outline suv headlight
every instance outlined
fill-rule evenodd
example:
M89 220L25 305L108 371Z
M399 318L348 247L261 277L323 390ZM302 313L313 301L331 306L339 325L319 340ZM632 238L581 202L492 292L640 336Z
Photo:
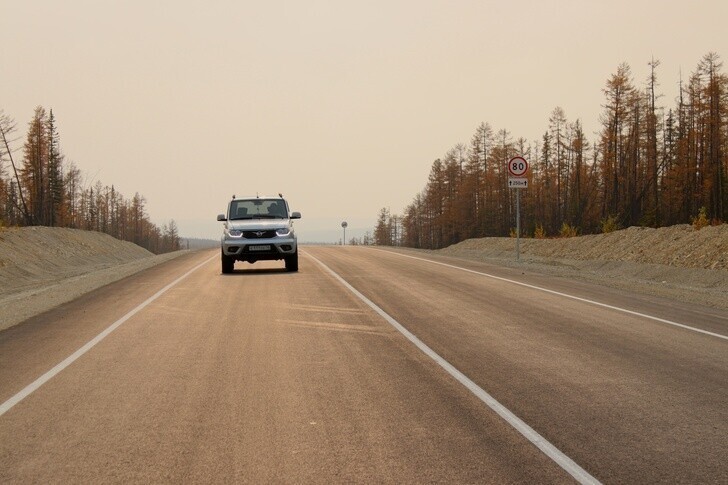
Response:
M291 228L279 228L281 229L276 229L276 232L277 236L287 236L291 234Z
M243 232L240 230L239 230L232 229L227 231L229 236L232 237L238 238L242 236Z

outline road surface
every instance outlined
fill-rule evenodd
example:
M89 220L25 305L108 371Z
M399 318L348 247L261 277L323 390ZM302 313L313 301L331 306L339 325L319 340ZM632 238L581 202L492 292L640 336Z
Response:
M587 483L728 482L728 314L723 312L485 264L408 252L359 247L302 247L299 273L286 273L279 262L238 263L233 275L222 275L216 251L194 252L103 288L0 333L0 483L133 482L327 482Z

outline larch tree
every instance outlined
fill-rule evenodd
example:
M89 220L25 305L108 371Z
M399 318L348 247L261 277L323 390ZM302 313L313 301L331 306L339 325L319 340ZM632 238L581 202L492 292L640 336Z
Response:
M571 141L570 149L573 154L574 165L570 175L570 196L567 209L567 219L570 224L577 227L581 227L584 221L584 214L587 209L587 205L591 200L589 188L589 179L587 161L587 154L589 149L589 145L582 128L580 120L577 120L573 126L573 137Z
M48 151L48 142L46 126L47 122L47 115L44 107L38 106L35 110L33 118L29 124L29 129L23 151L24 155L23 164L20 170L21 178L21 184L28 195L28 201L30 220L30 225L47 225L47 201Z
M470 201L473 205L474 219L470 232L469 237L482 237L486 232L488 205L489 201L487 191L488 158L493 142L493 131L489 124L481 123L477 128L471 139L465 171L467 180L465 190L471 191Z
M438 248L442 247L444 236L443 238L442 218L444 211L445 189L445 179L443 163L440 159L436 159L433 163L430 172L427 185L425 190L426 224L429 242L426 247L431 248Z
M146 235L144 230L145 208L145 199L137 192L134 196L131 203L131 213L130 211L132 234L132 240L135 244L142 245Z
M689 222L701 212L716 221L725 221L728 202L728 81L717 53L709 53L701 59L697 69L685 84L680 76L679 95L674 108L666 110L659 104L657 73L660 62L654 58L648 63L649 71L643 88L634 87L630 66L623 62L607 80L603 90L605 102L599 120L601 125L596 141L588 142L580 119L571 124L559 107L551 113L541 142L530 145L520 137L513 144L507 131L499 130L495 136L486 123L480 125L467 148L463 165L462 149L451 151L432 165L426 186L406 209L402 221L404 245L436 249L468 237L503 236L512 232L514 191L507 190L505 163L512 156L525 153L531 164L529 188L522 193L522 219L528 231L538 229L538 235L573 234L575 228L586 234L634 225L658 226ZM561 231L560 223L569 224L568 230Z
M721 219L725 217L726 199L725 192L727 183L726 181L725 162L723 150L726 142L724 129L726 112L725 102L728 91L728 82L726 76L718 73L722 66L719 56L712 52L705 55L698 66L698 71L704 80L703 96L704 102L704 149L703 202L710 216Z
M660 66L660 61L653 58L649 64L650 69L650 73L648 78L646 130L647 146L646 153L649 176L647 187L649 194L646 211L649 224L653 226L660 226L660 185L659 180L658 141L660 129L658 122L658 109L656 103L659 96L656 92L657 82L656 68Z
M552 214L550 218L556 227L560 227L564 218L566 182L568 178L567 155L567 149L568 143L566 138L567 130L567 120L564 111L561 107L557 107L552 111L549 121L549 130L552 154L553 154L553 174L552 187L555 187L555 193L551 194L549 202L549 209Z
M392 232L389 208L381 208L374 231L374 239L376 245L388 246L392 246Z
M67 167L63 178L64 182L64 190L67 208L67 226L73 228L82 228L81 217L82 212L80 208L80 200L82 192L82 175L80 171L72 161Z
M602 217L614 216L622 220L626 219L627 180L629 172L628 161L629 136L624 132L631 127L630 123L635 101L635 90L632 83L630 67L625 62L618 67L617 72L610 77L603 91L607 99L601 119L602 123L602 130L600 143L601 161L601 169L603 181L603 202Z
M537 187L536 216L536 220L545 228L548 233L554 233L557 228L557 222L550 208L553 207L554 193L553 187L554 171L552 160L552 137L548 131L543 134L541 142L540 156L536 165L540 176L539 183Z
M31 218L23 191L21 181L19 168L14 159L11 144L15 141L12 137L16 129L16 123L0 109L0 169L3 167L5 160L9 161L13 172L10 181L3 184L6 189L4 200L6 209L5 210L7 222L11 224L17 224L23 221L27 222ZM0 178L4 178L4 173L0 170Z

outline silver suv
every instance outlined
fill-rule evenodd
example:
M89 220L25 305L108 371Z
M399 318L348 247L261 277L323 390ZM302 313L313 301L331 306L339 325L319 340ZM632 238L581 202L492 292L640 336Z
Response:
M299 212L290 212L286 200L280 197L256 197L234 198L228 203L227 213L218 215L217 220L225 223L221 242L221 252L222 274L233 273L235 261L245 261L252 263L261 260L284 260L286 271L298 271L298 262L297 241L293 226L292 220L302 218Z

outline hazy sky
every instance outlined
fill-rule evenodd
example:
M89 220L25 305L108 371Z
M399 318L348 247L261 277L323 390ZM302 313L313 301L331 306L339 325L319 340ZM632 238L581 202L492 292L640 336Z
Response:
M681 68L686 79L704 54L715 50L728 64L728 1L486 1L344 1L206 1L0 0L0 108L17 121L23 136L36 105L54 109L60 130L62 151L93 181L113 184L129 198L137 191L145 196L151 220L160 224L175 218L183 235L217 238L221 229L215 219L232 194L284 194L304 218L297 226L302 239L320 239L346 219L353 230L373 227L378 210L385 205L398 214L423 187L432 162L458 142L468 142L480 121L534 141L545 131L551 110L561 105L570 121L580 118L592 140L597 127L605 82L623 60L630 64L637 83L645 81L651 56L662 61L658 73L663 105L672 107Z

